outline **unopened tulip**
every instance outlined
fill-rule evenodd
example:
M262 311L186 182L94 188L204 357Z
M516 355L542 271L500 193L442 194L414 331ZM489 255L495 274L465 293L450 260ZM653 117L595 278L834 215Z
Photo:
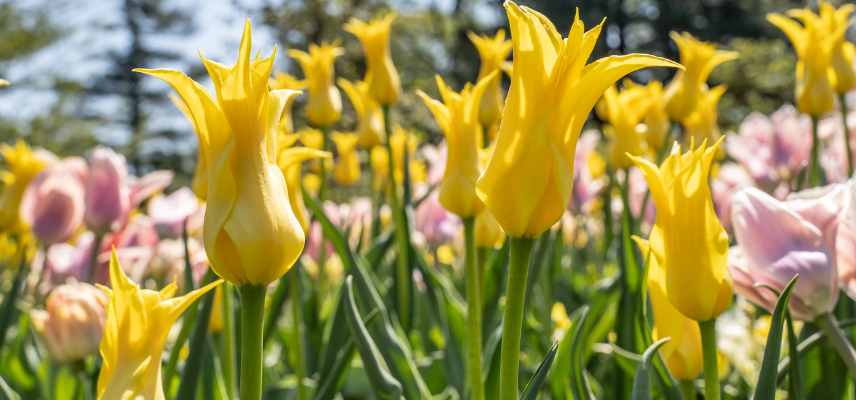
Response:
M713 69L723 63L737 58L736 52L718 50L714 44L700 41L688 33L682 33L672 32L670 36L677 46L680 54L681 63L686 69L679 72L666 87L667 112L673 120L680 121L689 116L697 107L699 96L706 87L706 82Z
M733 197L732 217L737 245L730 258L729 265L738 293L772 312L778 297L775 293L756 285L766 285L781 291L797 273L800 277L793 290L789 305L793 317L812 322L817 316L830 312L838 300L838 278L836 270L836 242L839 220L843 212L844 199L849 195L846 185L835 185L827 188L800 193L796 199L780 201L755 188L746 188Z
M469 85L459 92L455 92L447 86L441 77L437 76L436 81L442 102L433 99L423 92L417 92L434 116L435 120L445 136L448 150L444 175L439 190L439 200L446 209L462 218L474 217L484 207L477 195L475 185L480 173L479 153L482 141L482 128L479 122L479 109L482 97L491 83L497 79L498 73L492 73L473 86Z
M73 282L56 287L52 290L46 301L46 310L35 310L31 314L34 329L46 347L52 359L61 363L83 360L97 352L105 322L105 309L109 298L92 284Z
M21 200L28 186L46 166L46 161L22 141L17 141L14 146L6 144L0 145L0 151L6 170L0 170L0 232L16 228L19 224Z
M20 217L22 222L27 225L41 242L47 245L65 241L82 225L84 210L84 193L83 184L78 176L64 162L46 169L29 185L23 196L20 208Z
M368 84L371 95L382 105L390 105L398 99L401 89L399 76L390 54L390 34L392 25L396 17L392 12L382 17L366 22L353 18L345 25L344 29L356 36L362 45L366 60L367 68L365 80Z
M375 146L370 153L370 163L372 170L372 187L374 191L381 191L387 182L389 171L389 158L387 149L382 146Z
M361 148L370 149L382 143L382 139L385 131L384 118L380 105L371 95L368 83L361 81L355 83L344 79L339 79L338 84L349 98L356 114L358 124L357 131L359 139L358 143Z
M467 36L476 48L480 58L480 66L477 81L481 81L496 72L498 75L504 65L512 49L512 42L506 39L506 32L500 28L493 37L485 35L479 35L469 31ZM483 127L488 128L499 122L504 102L504 97L501 86L501 81L498 77L489 82L480 103L479 120Z
M654 317L654 326L652 334L655 340L666 337L671 338L660 350L660 355L673 377L679 380L693 380L701 373L703 362L701 336L698 324L682 314L672 305L667 294L667 273L664 266L663 239L660 230L653 230L649 241L634 237L642 255L646 259L648 264L647 283L648 293Z
M795 95L797 106L801 112L817 117L821 116L833 110L835 98L835 93L833 86L834 73L831 67L832 50L838 37L844 34L844 27L840 28L838 32L828 32L819 17L809 10L791 10L790 14L801 20L802 25L794 20L781 14L773 13L767 15L767 20L785 33L794 48L798 58L796 69L796 78Z
M109 148L99 147L94 149L90 157L90 164L85 185L85 202L86 206L85 219L87 226L91 229L98 232L105 232L127 214L131 208L130 189L128 183L128 175L126 159Z
M220 284L219 280L179 297L174 297L178 288L175 282L158 291L142 289L125 275L114 252L110 262L110 278L111 288L101 287L110 298L107 306L105 327L100 345L102 365L97 384L97 398L102 399L148 399L161 400L165 399L161 374L161 359L169 332L173 324L189 306L204 294Z
M162 236L176 238L181 236L184 230L192 231L194 227L190 226L191 217L200 211L201 206L193 191L185 187L177 190L166 196L156 196L151 199L148 204L148 215Z
M75 243L56 243L47 248L45 253L44 268L44 284L43 289L48 290L54 287L65 283L71 279L78 281L84 281L92 259L92 252L95 251L94 235L90 232L85 232L78 237Z
M577 138L589 113L605 90L626 74L647 67L680 67L675 63L658 57L637 54L602 58L586 65L591 52L602 28L602 23L586 33L579 15L575 17L567 39L563 39L546 17L535 11L507 1L505 5L511 29L514 63L509 94L506 102L493 156L477 183L479 196L507 233L514 237L536 237L559 220L570 198L573 176L573 160Z
M358 136L352 133L332 132L331 139L336 146L337 154L337 158L333 172L333 176L336 182L344 186L353 185L359 181L361 174L359 157L357 151Z
M419 181L418 161L414 158L419 142L419 137L414 133L404 128L398 126L394 128L389 140L392 151L392 163L395 182L399 184L403 183L405 159L408 160L408 166L410 170L410 177L412 181Z
M276 280L289 270L303 249L305 238L301 226L290 205L285 179L277 164L278 123L284 107L297 92L289 90L270 90L268 84L275 56L252 58L251 27L247 20L236 65L228 66L202 58L214 83L216 99L212 98L200 85L177 70L136 70L164 80L174 88L192 114L202 116L209 136L206 152L209 161L207 206L204 224L204 243L213 268L218 275L233 283L263 285Z
M677 143L659 168L648 160L630 156L642 171L649 186L656 208L656 218L654 230L659 230L663 238L663 265L666 272L666 290L669 300L683 315L700 322L714 320L732 301L732 282L727 270L728 237L715 212L708 181L712 161L719 147L720 141L711 146L703 145L682 154Z
M336 58L344 54L344 50L335 43L323 43L319 45L310 44L308 52L297 50L290 50L288 54L299 62L303 71L307 85L309 98L306 107L306 115L312 125L318 127L329 127L340 119L342 107L341 95L334 83L335 79L334 63Z

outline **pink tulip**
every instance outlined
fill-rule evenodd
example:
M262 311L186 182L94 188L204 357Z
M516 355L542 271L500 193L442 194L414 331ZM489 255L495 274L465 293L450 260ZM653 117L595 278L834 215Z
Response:
M588 130L583 133L578 141L575 154L574 169L574 181L572 194L568 208L579 213L591 213L593 205L605 186L604 180L598 177L592 176L592 172L589 166L589 159L596 150L600 140L598 132L593 130Z
M784 106L768 117L757 112L750 115L741 123L738 135L727 135L726 148L729 155L743 165L756 183L769 192L777 190L781 186L787 186L809 162L811 143L810 122L809 118L800 114L791 106Z
M131 209L127 165L124 157L107 148L99 147L94 149L90 157L90 165L85 185L85 194L86 208L85 219L89 228L97 232L104 232L112 229L114 224L118 223Z
M185 249L184 242L180 239L164 239L159 242L157 246L156 253L152 259L146 271L146 276L161 280L167 282L177 282L180 288L184 290L185 275ZM208 260L202 244L194 238L190 236L187 243L187 249L189 253L192 276L195 284L201 283L201 280L208 268Z
M414 224L416 232L430 245L435 246L450 242L460 231L461 220L454 215L446 211L444 207L439 202L436 190L416 208L414 215Z
M842 182L848 179L847 166L846 149L844 143L844 136L842 133L843 126L842 126L840 114L835 114L821 121L819 134L827 139L823 146L820 161L828 181L831 182ZM852 112L848 115L849 139L849 145L854 152L856 152L856 112Z
M836 246L836 253L837 271L839 280L839 284L846 294L852 299L856 299L856 191L856 185L852 181L847 185L850 191L846 197L846 204L839 223L835 246Z
M835 185L801 192L784 201L780 201L755 188L746 188L732 198L732 219L734 231L738 245L730 252L729 266L737 292L750 300L771 311L778 296L759 285L767 285L780 291L796 273L800 276L792 295L789 306L795 318L810 321L822 314L830 312L835 305L838 297L838 275L836 269L836 244L839 223L849 196L850 186Z
M83 221L84 205L84 191L82 183L78 176L74 171L75 160L71 159L69 163L62 162L49 168L38 175L34 181L28 186L23 196L20 208L21 220L30 227L37 238L47 245L65 241L79 228Z
M51 292L46 301L46 310L34 310L31 314L33 326L53 359L59 362L70 362L84 359L97 352L102 334L105 320L105 308L108 301L107 294L90 284L73 282L58 287Z
M199 222L201 218L191 218L200 211L200 202L193 192L188 187L184 187L166 196L157 196L151 199L148 204L148 214L157 229L163 236L168 237L176 238L181 236L186 224L188 231L193 231L200 226L190 226L192 222Z
M754 186L754 182L751 177L742 166L732 163L726 163L721 165L717 175L712 184L712 194L718 217L723 226L730 231L731 228L731 207L733 196L741 189Z
M54 287L63 284L72 279L78 281L84 281L92 259L92 253L94 249L94 234L87 232L79 236L75 244L65 243L60 243L54 244L47 248L45 255L44 266L44 279L45 283L44 290L48 291Z

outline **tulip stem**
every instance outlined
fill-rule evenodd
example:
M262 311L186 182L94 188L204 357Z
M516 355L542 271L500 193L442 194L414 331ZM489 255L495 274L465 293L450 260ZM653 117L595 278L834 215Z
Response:
M519 387L518 383L519 357L522 332L522 324L524 315L525 295L527 284L529 258L535 239L523 237L511 237L510 242L510 257L502 334L500 376L500 400L517 400Z
M241 302L240 321L241 346L240 391L240 400L260 400L262 396L262 372L263 326L264 310L266 287L262 285L243 284L239 286Z
M717 363L717 350L715 324L715 318L707 321L699 321L698 323L701 333L703 356L705 400L720 400L720 386L718 378L719 374Z
M679 387L684 400L694 400L696 397L696 391L694 383L692 379L680 380Z
M467 377L471 393L470 400L484 400L484 389L481 379L482 374L481 361L482 329L480 276L475 246L474 225L474 217L463 218L463 223L465 242L465 264L468 332L467 339L468 352L467 357Z
M221 356L223 369L223 373L227 394L231 397L236 395L235 354L235 342L234 309L233 304L234 294L233 285L227 282L222 285L222 317L223 327L221 339Z
M820 144L818 132L819 121L818 117L811 115L811 130L812 136L811 157L808 171L805 180L808 184L802 188L810 188L818 186L820 184L819 169L819 152Z
M297 399L302 400L306 399L306 393L303 381L306 374L304 360L304 337L302 309L302 300L300 276L300 263L296 263L292 269L290 280L292 300L292 313L294 328L294 351L296 355L294 362L295 372L297 380Z
M821 314L814 322L820 328L824 335L839 355L847 367L852 378L856 380L856 351L848 340L838 326L838 322L832 313Z
M405 331L409 331L410 323L410 302L411 274L409 262L409 246L407 234L406 215L400 200L395 180L396 163L391 143L390 114L389 106L385 104L382 108L386 133L386 139L385 144L390 167L387 179L390 207L395 226L394 231L394 236L398 251L396 262L396 279L397 311L400 322ZM406 159L401 162L406 164Z
M846 94L839 94L839 99L840 113L842 126L843 144L845 148L847 161L847 176L850 177L853 175L853 157L850 142L850 134L847 122L847 111Z

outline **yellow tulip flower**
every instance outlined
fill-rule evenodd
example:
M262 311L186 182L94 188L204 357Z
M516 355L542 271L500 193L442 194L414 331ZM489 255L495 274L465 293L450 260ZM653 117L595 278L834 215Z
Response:
M512 45L511 41L505 39L506 35L504 30L500 28L493 37L477 34L473 32L468 32L468 36L478 52L481 62L477 81L481 81L502 68L511 52ZM498 78L491 81L486 89L480 105L479 120L483 127L489 128L499 122L504 101L504 97L500 83Z
M419 137L415 134L397 125L389 138L392 151L392 163L395 182L400 185L403 181L404 175L404 160L407 158L411 181L416 182L423 181L425 173L424 168L420 161L415 159L415 155L419 142Z
M292 147L282 149L279 156L278 165L285 177L286 183L289 189L288 194L289 203L303 230L304 234L308 234L310 220L303 199L303 191L301 167L303 162L312 159L320 159L325 160L331 158L331 153L307 147Z
M439 201L446 209L462 218L472 217L479 213L483 205L476 193L475 185L480 173L479 162L479 152L483 138L482 128L479 122L479 113L482 96L491 83L496 81L499 72L493 72L473 86L469 84L458 93L449 88L440 76L435 77L442 102L435 100L420 90L417 93L432 113L438 125L445 135L448 152L443 178L439 190Z
M333 172L334 178L336 182L342 185L353 185L359 181L361 174L359 157L356 148L358 141L358 136L352 133L334 132L331 135L331 139L335 144L337 152L337 160Z
M709 142L714 142L720 137L720 130L718 124L718 112L717 110L719 101L726 90L725 85L719 85L713 88L703 90L700 94L696 109L686 118L682 122L687 137L694 143L700 143L706 139Z
M390 54L390 31L396 16L393 12L382 17L367 22L354 18L345 25L344 29L356 36L361 43L366 59L367 68L365 79L369 86L369 90L373 98L382 105L389 105L395 102L400 94L400 79Z
M509 236L517 237L536 237L555 223L561 216L569 202L573 177L573 161L578 135L589 113L605 90L623 76L639 69L652 66L679 67L676 63L657 57L637 54L602 58L586 65L588 59L602 28L602 23L587 32L577 13L567 39L563 39L546 17L536 11L506 1L505 6L511 28L514 65L511 78L511 86L504 110L494 154L477 184L479 196Z
M370 163L372 170L372 187L374 191L379 191L383 189L387 181L389 172L389 159L387 149L383 146L374 146L370 153Z
M677 310L668 299L667 290L667 274L664 267L663 252L663 238L660 230L655 228L651 233L650 242L638 237L633 238L638 245L643 256L648 258L647 287L654 317L654 328L652 334L655 340L665 337L672 338L660 350L660 355L673 377L679 380L693 380L701 373L703 362L701 335L698 323L686 317Z
M657 153L665 143L670 133L671 123L666 108L666 102L663 87L661 81L651 81L646 86L648 103L643 120L644 125L642 131L648 147L652 152Z
M614 168L623 169L630 167L633 163L624 155L627 153L639 156L644 155L648 152L647 143L644 139L641 124L648 105L648 94L645 87L633 84L628 81L620 92L614 87L607 88L603 96L604 112L605 120L610 123L604 130L609 137L608 147L609 161Z
M843 5L837 9L825 0L820 2L820 15L826 26L825 31L833 35L834 39L831 52L831 67L833 71L833 87L837 93L844 94L856 88L856 46L846 40L845 33L849 24L850 16L856 8L853 4Z
M10 84L10 82L6 80L2 79L0 79L0 88L9 86Z
M262 285L276 280L289 270L303 249L305 236L288 200L288 189L283 175L277 165L278 147L278 125L283 109L290 99L300 93L292 90L270 90L268 83L276 53L266 58L251 58L251 27L248 19L245 26L237 63L231 67L202 58L217 91L213 100L203 87L179 71L140 69L135 70L163 79L176 90L189 111L197 131L204 139L208 169L207 209L204 224L204 240L206 251L215 272L226 280L238 284Z
M208 178L207 173L208 169L207 150L206 152L208 136L207 132L200 130L206 127L197 127L191 110L187 107L182 99L176 95L170 94L169 97L171 101L194 126L194 132L197 137L197 157L194 172L191 183L191 188L198 199L205 201L207 197L208 185Z
M715 44L700 41L688 33L682 33L672 32L670 36L679 49L681 63L686 69L679 72L666 87L666 107L668 114L673 120L680 121L687 117L696 107L700 93L706 86L706 82L713 69L722 63L736 59L738 56L736 52L717 50Z
M320 45L310 44L307 52L299 50L288 50L289 56L297 60L303 71L305 78L309 97L306 107L306 115L310 123L317 127L329 127L340 119L342 107L341 95L334 83L334 77L335 71L334 64L336 57L343 55L345 51L335 43L321 43Z
M497 249L501 248L505 240L505 233L493 215L486 209L484 209L476 215L474 229L476 246L484 248L493 248Z
M299 90L306 88L305 82L300 81L293 76L285 73L277 72L271 80L270 85L271 89L278 90L284 89ZM280 121L279 126L281 134L290 134L294 132L292 109L294 98L292 98L285 106Z
M666 275L666 290L670 302L685 316L696 321L708 321L717 317L731 302L733 290L732 281L727 269L728 237L715 212L708 182L711 165L721 143L721 139L711 146L704 143L696 149L691 149L682 154L679 145L675 144L670 155L663 162L659 168L648 160L628 155L643 172L651 192L657 210L655 229L661 230L663 245L662 257Z
M323 132L317 129L311 128L304 128L299 130L296 134L299 138L299 141L306 147L318 150L325 150L325 138ZM313 161L310 165L310 169L314 172L320 172L320 163L325 161L323 160L318 160L317 162Z
M384 117L380 105L371 95L369 85L363 81L356 82L354 83L344 79L339 79L338 84L345 92L349 98L354 108L357 117L358 123L357 133L359 138L358 145L363 148L369 149L382 143L385 130Z
M831 65L832 49L836 41L835 34L831 32L827 32L819 17L809 10L791 10L789 14L801 20L803 25L792 19L780 14L774 13L767 15L767 20L784 32L793 46L797 55L795 96L798 109L802 112L813 116L819 117L833 110L835 98L835 93L833 87L834 74Z
M0 145L0 151L6 170L0 170L0 231L5 231L17 228L20 222L19 211L20 205L24 192L30 183L46 166L47 162L29 147L25 142L19 140L13 145L4 144Z
M142 289L127 277L119 263L114 250L111 256L109 267L111 288L101 287L107 294L110 299L106 309L106 316L103 335L99 349L103 360L97 384L97 399L147 399L160 400L165 399L161 375L161 358L171 327L184 311L200 297L210 290L221 284L222 279L179 297L174 297L178 288L175 282L158 291Z

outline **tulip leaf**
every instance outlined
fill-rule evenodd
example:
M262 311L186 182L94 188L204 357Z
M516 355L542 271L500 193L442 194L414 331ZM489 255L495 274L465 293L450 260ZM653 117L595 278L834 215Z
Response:
M634 400L647 400L651 398L650 375L653 366L652 361L660 347L667 343L671 338L667 338L663 338L655 342L645 350L642 356L641 362L637 370L635 375L631 397Z
M16 304L20 300L19 293L23 286L28 270L25 260L26 257L22 255L18 268L16 272L11 286L7 295L3 297L3 301L0 305L0 354L2 354L7 331L9 326L15 323L18 314Z
M314 396L314 400L328 400L333 398L342 382L346 371L355 350L354 342L348 334L348 326L345 314L347 305L345 297L342 292L345 287L339 289L337 305L327 324L324 334L323 347L319 370L320 381Z
M797 399L803 398L802 381L800 366L799 362L791 363L788 369L789 375L788 398ZM789 355L798 359L800 353L798 347L798 337L795 332L793 324L793 320L790 312L787 312L785 324L787 328L788 344L788 353Z
M790 366L794 358L790 355L795 354L801 356L810 351L820 344L823 338L823 334L820 332L813 332L799 342L796 348L797 353L792 353L785 357L781 360L778 366L777 383L782 383L790 371ZM847 319L839 322L839 329L843 329L856 326L856 319Z
M383 399L400 399L402 394L401 384L392 376L386 362L368 330L357 308L353 286L353 277L349 276L345 281L345 309L350 329L356 344L357 349L363 362L364 369L377 395Z
M791 292L799 276L795 275L790 281L780 295L773 312L770 324L770 330L767 337L766 345L757 384L753 398L757 400L774 400L776 391L777 371L783 335L784 321Z
M550 349L536 370L534 374L530 379L524 389L520 397L523 400L536 400L540 388L543 384L554 361L558 348L558 343L554 342Z
M213 290L203 295L204 298L200 305L192 306L199 309L194 325L189 347L189 353L183 368L180 381L179 388L176 399L192 399L196 398L196 393L197 383L202 369L203 361L206 356L207 346L208 326L214 303L215 292ZM204 282L209 283L214 281L216 277L213 270L209 269L206 275Z
M3 396L3 398L10 400L20 400L21 398L8 384L3 378L4 377L0 376L0 392Z
M584 347L586 342L585 338L585 334L587 326L589 310L589 306L583 306L575 312L576 316L572 319L570 352L569 357L570 361L571 383L571 390L574 399L585 400L594 398L585 373L585 366L584 359L586 350Z

